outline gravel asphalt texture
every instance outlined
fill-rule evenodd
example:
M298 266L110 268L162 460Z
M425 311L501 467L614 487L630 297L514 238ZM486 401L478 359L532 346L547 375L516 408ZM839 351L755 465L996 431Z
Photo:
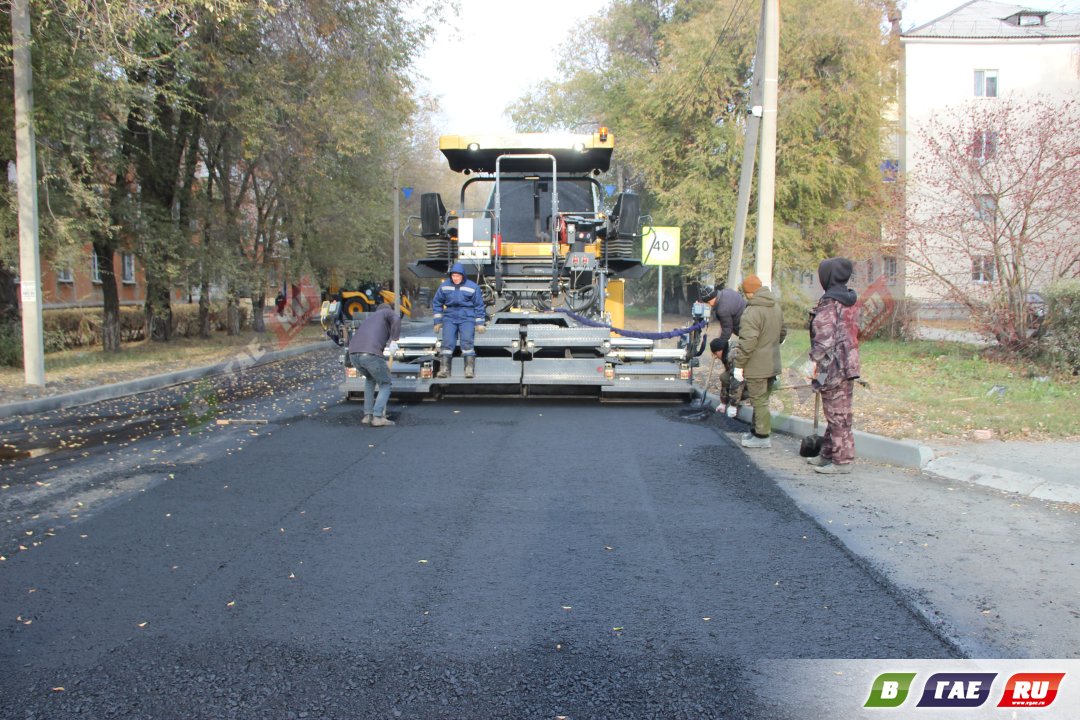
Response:
M797 718L800 708L780 705L755 681L754 664L773 658L954 658L959 653L900 593L801 509L730 440L727 426L688 421L669 405L602 405L592 401L482 400L392 406L395 428L362 427L360 405L341 400L335 354L328 350L206 383L97 406L4 424L0 429L47 453L1 465L5 488L0 494L0 668L0 718Z

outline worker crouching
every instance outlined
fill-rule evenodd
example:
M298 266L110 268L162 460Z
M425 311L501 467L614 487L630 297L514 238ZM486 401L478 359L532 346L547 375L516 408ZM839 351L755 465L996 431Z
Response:
M462 353L465 360L465 378L474 378L476 355L474 344L475 334L485 332L486 317L482 295L478 285L467 278L462 263L455 263L433 297L432 306L435 333L442 335L441 360L437 378L450 378L452 358L456 345L460 342Z
M392 357L397 348L397 342L400 337L400 317L389 304L384 302L378 306L374 312L365 314L364 320L352 335L348 347L352 365L365 378L364 413L361 424L377 427L395 425L387 416L387 407L391 391L391 376L384 353L388 346Z

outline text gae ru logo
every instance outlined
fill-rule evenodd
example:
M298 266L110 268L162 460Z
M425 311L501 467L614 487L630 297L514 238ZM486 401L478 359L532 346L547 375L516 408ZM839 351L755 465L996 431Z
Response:
M917 707L952 708L969 708L982 706L990 696L992 684L998 673L935 673L927 680ZM997 707L1008 708L1039 708L1049 706L1056 698L1064 673L1016 673L1009 678ZM883 673L875 679L864 707L890 708L900 707L907 699L911 685L917 673Z
M1049 706L1055 699L1064 673L1019 673L1012 676L1006 685L1004 694L997 707L1019 707L1036 708Z

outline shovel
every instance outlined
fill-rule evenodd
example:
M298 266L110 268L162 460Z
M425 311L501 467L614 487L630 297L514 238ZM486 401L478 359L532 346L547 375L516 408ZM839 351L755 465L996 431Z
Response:
M712 416L712 410L706 407L707 394L710 386L716 362L715 357L710 366L706 383L703 390L700 404L695 408L688 409L681 412L683 418L691 420L703 420Z
M803 457L816 457L820 455L823 441L823 438L818 433L818 422L820 402L820 393L815 393L814 433L808 436L804 436L801 441L799 454Z

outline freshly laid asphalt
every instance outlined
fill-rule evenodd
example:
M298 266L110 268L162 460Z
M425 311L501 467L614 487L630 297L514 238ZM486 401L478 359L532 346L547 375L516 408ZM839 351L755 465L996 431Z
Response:
M332 351L302 357L250 372L245 394L237 387L190 389L215 418L199 426L168 421L182 416L172 395L162 401L160 419L84 441L67 417L29 418L30 433L67 428L65 444L6 467L0 517L6 530L0 566L0 708L4 717L799 717L797 709L771 705L766 691L754 686L752 664L766 658L955 657L960 653L908 599L802 510L715 426L687 420L670 406L597 405L595 402L453 401L393 408L399 424L391 428L360 427L361 407L342 401ZM140 419L158 418L147 396ZM114 423L118 407L97 415Z
M1080 507L1063 500L861 460L850 477L818 476L797 457L797 439L776 435L772 450L745 452L736 446L741 425L717 416L687 420L677 408L507 401L394 406L400 425L384 429L359 427L359 406L341 401L335 352L329 348L263 367L94 405L10 418L0 425L4 438L43 453L2 465L0 578L0 717L798 717L754 686L751 666L763 658L888 657L1080 657L1073 638L1080 637ZM1007 458L981 452L970 459L1007 472Z

